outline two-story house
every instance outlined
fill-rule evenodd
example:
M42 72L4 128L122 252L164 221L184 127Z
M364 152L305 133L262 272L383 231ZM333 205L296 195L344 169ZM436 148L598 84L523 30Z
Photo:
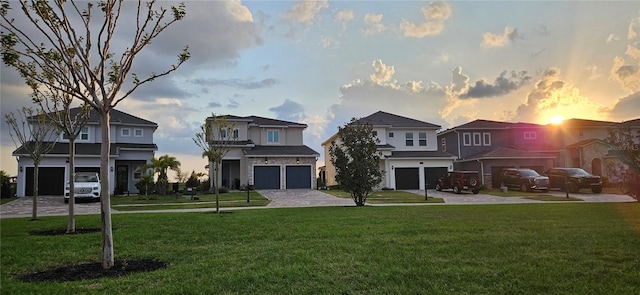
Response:
M360 118L357 122L371 125L378 140L378 150L381 154L380 168L386 173L380 186L400 190L434 188L438 179L452 169L455 156L446 152L439 151L436 136L437 131L441 126L389 113L379 111L366 117ZM339 143L339 134L336 133L323 143L325 158L324 176L327 186L336 185L335 176L335 168L332 163L329 154L329 149L332 143Z
M156 123L113 109L111 113L110 129L111 145L111 153L109 159L109 175L110 193L138 193L135 183L143 176L143 166L151 161L157 148L153 140L153 135L158 126ZM69 145L68 138L61 134L52 151L46 154L39 166L39 195L63 195L65 185L68 180L69 158ZM88 122L83 128L76 141L75 172L100 172L101 127L99 116L96 111L92 111ZM17 157L18 161L17 196L33 196L33 160L21 145L12 155ZM76 113L78 109L72 109L72 114ZM106 177L101 175L102 180Z
M545 126L527 123L511 123L478 119L440 132L437 136L441 151L451 153L459 157L454 163L455 170L466 170L479 171L482 175L483 185L490 187L499 187L500 183L492 179L498 179L499 172L504 168L530 168L542 173L549 168L554 167L559 148L548 140Z
M308 125L304 124L254 116L240 117L242 116L225 115L226 122L234 127L231 133L222 137L234 138L233 144L223 159L217 182L222 186L233 189L238 189L242 186L252 185L257 189L279 189L316 188L316 162L319 156L317 152L303 144L303 132ZM214 164L209 162L209 173L210 179L214 179ZM213 117L207 117L207 124L213 124Z

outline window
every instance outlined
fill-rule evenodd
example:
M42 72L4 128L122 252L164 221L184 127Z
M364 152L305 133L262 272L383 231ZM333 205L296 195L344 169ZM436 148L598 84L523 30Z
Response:
M226 138L227 136L227 130L225 129L220 129L220 138Z
M377 136L378 134L378 132L374 130L372 132L374 136Z
M536 137L536 132L532 131L531 131L526 132L525 130L524 135L524 139L530 140L535 139L536 139L537 135Z
M441 141L442 150L443 152L446 151L446 138L442 138Z
M142 178L142 166L139 165L134 168L133 178L135 179L138 179Z
M128 128L124 128L122 129L121 130L121 135L124 136L130 136L131 130Z
M409 132L407 132L406 134L405 132L406 146L413 146L413 133Z
M466 146L470 146L471 144L471 133L463 133L463 145Z
M238 129L234 129L233 132L233 138L237 138L235 139L239 138L239 131Z
M427 146L427 137L426 132L419 132L419 146Z
M279 143L279 131L275 130L269 130L267 134L267 142L270 143Z
M134 136L137 137L142 137L143 135L143 130L141 129L134 129Z
M486 146L491 146L491 133L483 133L483 145Z
M476 146L480 146L481 144L481 133L473 133L473 145Z
M584 133L581 129L578 133L579 138L580 137L583 137L584 135Z
M389 136L389 138L393 138L394 136L394 132L389 132L388 138Z
M85 141L89 139L89 128L86 126L82 128L82 129L78 135L79 136L75 139L82 141ZM66 133L62 133L62 138L68 140L69 138Z

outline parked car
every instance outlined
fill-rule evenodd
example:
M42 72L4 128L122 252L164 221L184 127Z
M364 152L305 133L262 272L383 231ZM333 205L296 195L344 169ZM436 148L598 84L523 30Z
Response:
M508 168L501 171L501 185L510 188L516 188L524 192L527 191L537 190L541 190L545 192L548 190L549 181L549 177L545 176L541 176L539 173L532 169L524 169Z
M600 176L590 174L584 170L579 168L551 168L544 173L549 177L550 183L550 188L558 188L564 190L567 188L569 192L575 193L584 188L589 188L594 193L598 193L602 192L602 181Z
M464 190L469 190L474 194L478 194L480 190L481 185L479 179L479 173L476 171L453 171L449 172L438 180L435 187L437 191L441 191L445 189L452 189L454 193L459 194Z
M82 200L95 201L100 201L100 197L101 193L100 188L100 181L99 174L95 172L77 172L74 176L74 197L76 201ZM67 203L69 202L69 198L70 188L68 181L65 187L65 198L64 202Z

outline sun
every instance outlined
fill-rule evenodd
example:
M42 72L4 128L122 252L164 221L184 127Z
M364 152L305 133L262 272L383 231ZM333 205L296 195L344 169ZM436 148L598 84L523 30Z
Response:
M549 123L552 124L560 124L566 119L563 116L559 115L554 115L549 119Z

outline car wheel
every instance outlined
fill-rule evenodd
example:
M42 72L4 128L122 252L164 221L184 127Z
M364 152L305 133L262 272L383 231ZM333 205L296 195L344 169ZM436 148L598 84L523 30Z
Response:
M571 182L568 184L568 188L569 192L573 193L577 193L579 190L579 188L577 184L573 182Z
M473 194L478 194L479 193L479 189L475 189L473 190L472 191Z
M442 188L440 184L438 182L435 187L436 190L438 191L442 191Z
M528 188L526 184L522 183L520 186L520 190L523 192L527 192L528 190Z
M469 185L472 187L474 187L478 186L479 182L478 179L474 178L470 178L469 181Z
M454 184L454 185L453 189L454 193L459 194L461 193L461 189L459 185L458 184Z
M602 191L602 187L594 187L591 189L593 193L601 193Z

